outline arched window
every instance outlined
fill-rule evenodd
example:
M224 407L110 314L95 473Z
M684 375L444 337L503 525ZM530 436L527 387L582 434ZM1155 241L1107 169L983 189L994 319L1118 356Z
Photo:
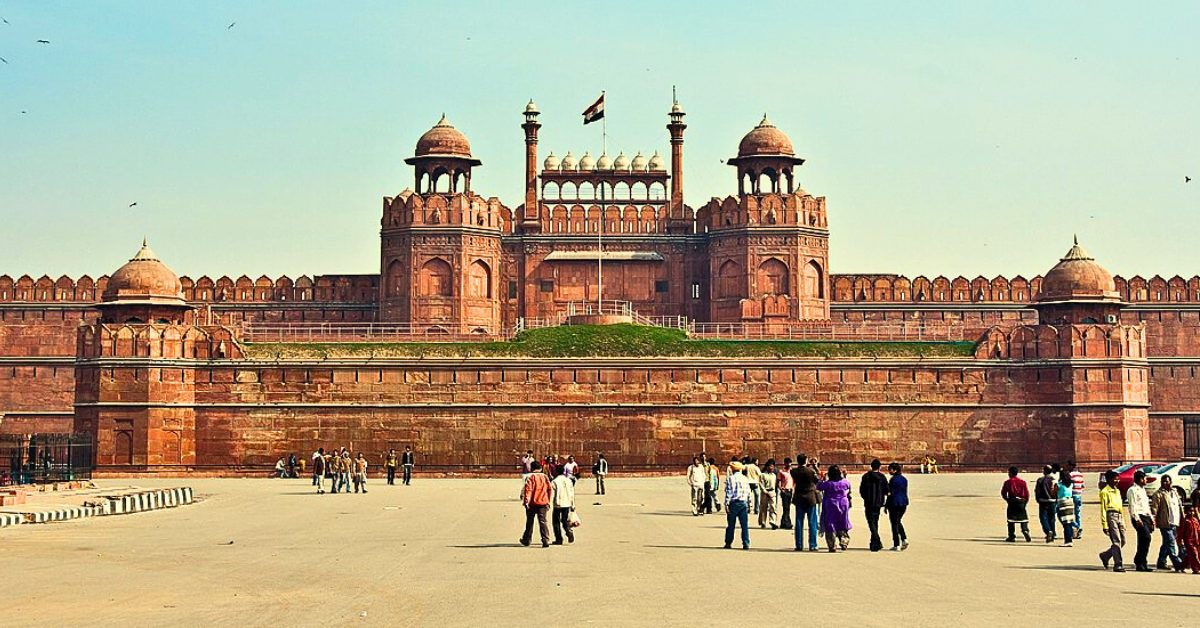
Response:
M760 294L785 295L789 293L788 286L789 273L787 265L774 257L765 261L760 265L758 275L758 290Z
M567 182L563 184L561 192L561 198L565 200L574 200L578 198L577 186L572 182Z
M665 200L666 194L666 190L665 185L660 182L654 182L649 189L649 199L658 201Z
M470 266L468 270L468 295L473 297L486 298L492 298L491 277L490 267L481 260L475 260Z
M742 283L742 271L739 264L733 260L728 260L721 265L718 272L717 283L717 298L737 298L743 296Z
M630 200L630 188L627 182L621 181L616 184L615 189L615 200Z
M560 196L560 192L559 185L555 182L548 182L543 189L543 199L558 200Z
M386 275L386 294L393 296L400 296L403 285L404 270L402 262L398 259L392 261L388 267Z
M642 201L646 200L648 196L646 184L639 181L634 184L631 189L631 195L634 200Z
M802 284L802 295L815 298L823 298L823 274L820 265L814 260L807 262L803 268L801 280Z
M579 199L584 200L594 200L596 193L596 187L590 182L585 181L579 185Z
M449 264L440 258L433 258L426 262L421 269L419 279L419 293L424 296L452 296L452 270Z

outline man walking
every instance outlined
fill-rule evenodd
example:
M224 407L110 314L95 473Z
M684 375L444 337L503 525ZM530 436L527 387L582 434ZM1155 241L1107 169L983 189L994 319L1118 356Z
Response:
M1082 535L1082 510L1083 496L1085 485L1085 479L1083 473L1078 470L1075 460L1068 460L1067 467L1071 482L1071 493L1074 504L1075 512L1075 520L1074 533L1075 539L1081 539Z
M555 478L551 483L553 508L552 519L555 545L562 545L564 532L568 542L574 543L574 533L570 525L569 513L575 510L575 497L574 482L569 478L565 469L559 469Z
M1045 542L1049 544L1055 540L1055 505L1057 493L1057 484L1052 476L1053 468L1049 465L1045 465L1043 469L1043 476L1038 479L1035 485L1035 498L1038 504L1039 512L1039 518L1045 537Z
M1150 507L1148 496L1144 488L1146 481L1145 471L1139 470L1134 473L1134 484L1126 491L1126 499L1129 506L1129 516L1137 537L1137 547L1134 559L1135 569L1140 572L1149 572L1154 570L1148 564L1148 555L1154 527L1154 522Z
M593 473L595 477L596 485L596 495L605 495L605 477L608 472L608 463L603 454L598 452L596 461L593 466Z
M401 458L401 463L403 471L402 481L405 486L411 485L412 473L415 463L415 452L413 452L411 446L406 446Z
M876 458L870 464L871 470L861 477L859 491L864 503L864 508L870 532L870 551L875 552L880 551L883 546L878 530L880 514L887 500L888 492L888 478L880 471L881 461Z
M747 477L743 475L744 465L735 458L730 462L730 471L726 480L724 501L726 510L727 521L724 548L731 549L736 525L741 525L742 548L746 550L750 549L750 541L748 527L749 501L752 497Z
M1160 480L1161 483L1151 502L1151 510L1155 525L1161 536L1161 545L1156 567L1163 570L1167 569L1167 558L1171 560L1171 567L1177 572L1183 572L1183 562L1180 557L1177 545L1177 532L1183 516L1182 505L1178 492L1173 489L1171 476L1163 475Z
M398 461L398 457L394 448L389 450L388 454L385 457L385 466L387 477L387 485L394 485L395 474Z
M1112 470L1105 472L1106 485L1100 492L1100 500L1102 529L1111 541L1111 547L1099 555L1103 565L1107 569L1111 559L1114 572L1124 572L1121 548L1125 545L1125 533L1123 521L1124 514L1121 496L1117 487L1118 473Z
M808 551L817 552L818 528L818 501L816 486L819 480L815 470L808 463L807 455L801 454L797 458L797 464L791 471L794 486L792 499L796 509L795 528L795 551L802 551L803 547L802 541L806 523L808 527Z
M347 494L350 492L351 480L353 465L349 450L343 449L339 469L341 473L341 490Z
M534 459L530 466L530 472L526 477L522 492L522 504L526 511L526 523L524 533L520 540L521 545L529 546L532 539L534 519L538 520L542 547L549 547L550 539L548 513L551 497L551 482L541 470L542 464Z
M686 478L690 493L692 512L693 516L699 516L702 512L704 500L704 485L706 478L706 473L699 457L694 457L692 463L687 469Z
M781 515L780 528L786 530L792 530L791 513L791 505L794 486L794 481L790 472L792 468L792 458L785 458L783 466L777 473L777 486L779 493L779 508Z

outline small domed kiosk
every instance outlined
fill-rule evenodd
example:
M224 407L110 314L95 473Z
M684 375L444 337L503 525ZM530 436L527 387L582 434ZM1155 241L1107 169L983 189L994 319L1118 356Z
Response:
M1054 325L1069 324L1117 324L1120 310L1126 305L1117 291L1113 276L1081 247L1076 237L1072 246L1067 253L1044 277L1034 306L1039 313L1039 319L1042 324Z
M97 305L101 312L101 322L112 324L123 323L143 323L172 324L183 323L186 312L192 309L183 298L182 285L177 275L161 261L149 247L144 238L142 246L134 257L112 274Z

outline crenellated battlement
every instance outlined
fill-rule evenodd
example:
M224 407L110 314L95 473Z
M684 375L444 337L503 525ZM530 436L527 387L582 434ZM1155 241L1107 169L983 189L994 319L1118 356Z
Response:
M435 193L420 195L407 188L396 197L385 197L383 201L383 217L380 225L386 230L394 228L452 226L494 230L504 233L512 233L512 211L496 197L487 198L471 193Z
M206 360L217 359L239 359L244 357L231 329L221 326L205 326L162 324L83 325L78 329L76 357L80 359L109 358L153 358Z
M697 212L697 233L715 232L724 229L734 229L750 227L807 227L827 230L826 197L816 197L801 190L791 194L772 193L731 196L721 199L714 197Z
M312 277L304 275L295 280L285 275L274 279L264 275L254 281L244 274L235 280L225 275L215 280L205 275L194 280L186 276L180 277L184 299L191 303L280 302L353 303L373 304L377 302L379 276L375 274L357 275L319 275ZM8 275L0 275L0 303L97 303L109 280L108 274L94 280L86 274L77 280L64 275L56 280L44 275L36 281L26 274L15 280Z
M940 276L930 279L922 275L912 279L902 275L882 274L833 274L833 288L834 302L882 302L931 304L946 303L1026 303L1036 300L1041 288L1042 276L1026 279L1019 275L1009 278L1000 275L990 280L981 276L971 279L960 276L953 278ZM1157 274L1149 279L1136 275L1128 279L1118 276L1114 277L1116 288L1124 301L1132 303L1200 303L1200 275L1186 280L1177 275L1167 280Z
M1146 348L1146 327L1144 323L1135 326L1099 324L1085 325L1021 325L1013 327L993 327L984 334L976 349L976 359L1017 360L1096 359L1132 359L1143 360L1147 357Z

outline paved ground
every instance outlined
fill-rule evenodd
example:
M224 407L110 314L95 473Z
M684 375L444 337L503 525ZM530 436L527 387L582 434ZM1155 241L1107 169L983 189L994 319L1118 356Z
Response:
M313 495L306 480L199 479L188 481L203 503L164 511L0 530L0 573L6 574L0 625L37 625L514 626L519 624L652 626L675 625L783 625L925 626L968 625L1042 626L1068 619L1072 625L1115 625L1114 612L1133 625L1192 625L1200 594L1200 576L1102 572L1095 554L1106 545L1098 533L1096 505L1089 499L1084 539L1073 548L1004 543L1004 506L997 495L1002 477L991 475L912 476L914 504L906 521L913 547L902 553L868 553L861 510L856 512L852 551L837 555L792 552L788 532L752 531L752 551L721 550L724 516L690 517L683 479L611 479L607 497L594 498L585 479L578 499L584 523L573 546L524 548L517 545L523 521L515 480L417 480L412 487L389 487L375 480L368 495ZM179 486L181 480L137 480L139 486ZM127 486L128 479L97 482Z

